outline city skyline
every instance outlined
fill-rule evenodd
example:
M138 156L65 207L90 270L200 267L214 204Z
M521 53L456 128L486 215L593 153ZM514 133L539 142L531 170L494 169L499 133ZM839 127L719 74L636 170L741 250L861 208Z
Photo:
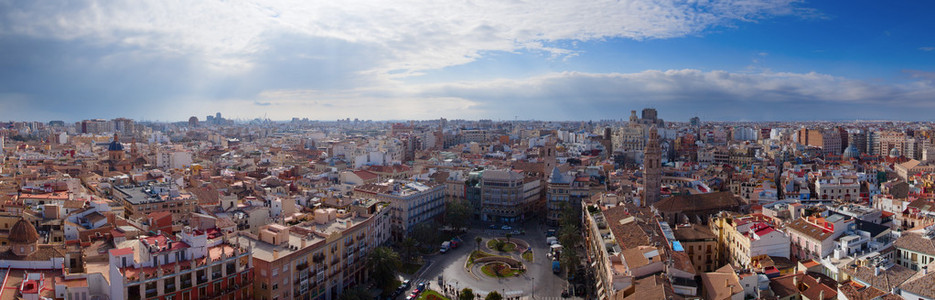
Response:
M625 119L630 110L653 107L666 112L664 119L683 122L696 115L704 121L929 120L935 100L935 43L924 30L935 27L935 21L925 15L933 4L913 3L768 1L579 3L430 2L329 4L249 3L203 3L188 5L155 2L138 5L89 2L56 7L32 3L3 3L0 18L0 65L0 120L78 120L92 118L181 121L221 111L230 118L287 120L293 117L327 120L350 118L378 120L424 119L561 120Z

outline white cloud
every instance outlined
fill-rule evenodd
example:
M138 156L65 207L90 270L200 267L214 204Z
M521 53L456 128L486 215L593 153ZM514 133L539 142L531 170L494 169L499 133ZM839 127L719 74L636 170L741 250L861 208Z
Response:
M651 70L635 73L620 73L602 74L573 72L555 73L520 79L502 79L359 89L338 92L311 90L274 90L261 93L257 100L289 107L284 114L333 112L340 116L354 116L362 114L371 119L393 119L402 118L427 119L440 117L457 118L511 118L515 113L527 118L562 120L586 118L624 118L629 110L649 106L683 114L722 112L721 118L731 119L733 113L751 119L787 119L798 116L811 116L815 119L849 116L860 111L884 114L888 111L898 111L900 117L927 118L923 115L912 115L916 111L927 111L935 106L935 83L923 80L900 84L886 84L857 80L817 73L784 73L776 72L740 73L684 69L663 71Z
M289 35L337 39L379 48L388 54L371 69L380 73L392 70L420 71L467 63L479 57L483 51L515 51L521 49L541 50L557 55L571 55L571 50L547 46L548 42L567 40L583 41L615 37L638 39L678 37L698 33L713 27L753 21L773 15L784 15L808 12L796 7L798 0L656 1L509 1L491 0L437 1L420 0L394 1L145 1L135 2L86 0L63 5L31 1L1 4L2 18L0 34L89 40L104 45L137 47L162 53L198 56L221 71L250 69L253 56L268 49L269 37Z
M595 97L619 97L623 96L651 98L662 101L682 100L707 95L720 95L737 100L764 101L785 101L807 99L818 101L875 103L892 99L899 99L920 93L927 96L935 96L935 88L930 84L881 84L812 72L806 73L773 72L741 73L722 71L703 71L691 69L661 71L651 70L635 73L622 74L618 73L600 74L571 72L550 74L523 80L504 80L468 83L444 84L435 88L457 93L475 91L503 90L505 97L518 97L522 95L532 98L553 95L557 97L569 97L581 93Z

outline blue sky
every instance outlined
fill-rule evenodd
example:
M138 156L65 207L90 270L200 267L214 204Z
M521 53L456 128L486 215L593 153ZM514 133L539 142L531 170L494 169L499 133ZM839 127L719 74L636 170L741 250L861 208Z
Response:
M329 120L341 118L384 119L467 118L572 120L627 119L629 111L654 106L665 119L684 121L695 115L705 120L834 120L877 119L934 120L935 98L935 18L925 15L935 10L929 1L775 1L761 0L695 1L391 1L356 1L352 3L315 3L282 1L177 3L158 1L123 3L84 0L58 6L28 1L0 1L0 120L36 120L128 117L140 120L183 120L220 111L226 116L247 119L265 116L275 119L298 117Z

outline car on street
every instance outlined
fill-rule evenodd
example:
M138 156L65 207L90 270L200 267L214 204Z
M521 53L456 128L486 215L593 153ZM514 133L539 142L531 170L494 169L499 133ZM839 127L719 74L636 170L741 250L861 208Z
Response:
M512 227L508 225L503 225L501 228L501 230L512 230Z
M404 289L408 289L411 285L411 283L409 279L407 279L403 281L400 287L402 287Z
M514 230L510 232L510 234L515 235L520 235L524 234L524 231L518 230Z
M498 227L494 224L491 224L487 227L490 229L495 229Z

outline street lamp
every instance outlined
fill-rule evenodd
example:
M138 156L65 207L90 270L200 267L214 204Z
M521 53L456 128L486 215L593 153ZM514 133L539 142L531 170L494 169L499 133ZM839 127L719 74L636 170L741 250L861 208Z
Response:
M531 298L534 299L535 299L534 296L535 287L534 286L535 282L535 278L533 277L530 279L532 280L531 283L532 288L531 293Z

